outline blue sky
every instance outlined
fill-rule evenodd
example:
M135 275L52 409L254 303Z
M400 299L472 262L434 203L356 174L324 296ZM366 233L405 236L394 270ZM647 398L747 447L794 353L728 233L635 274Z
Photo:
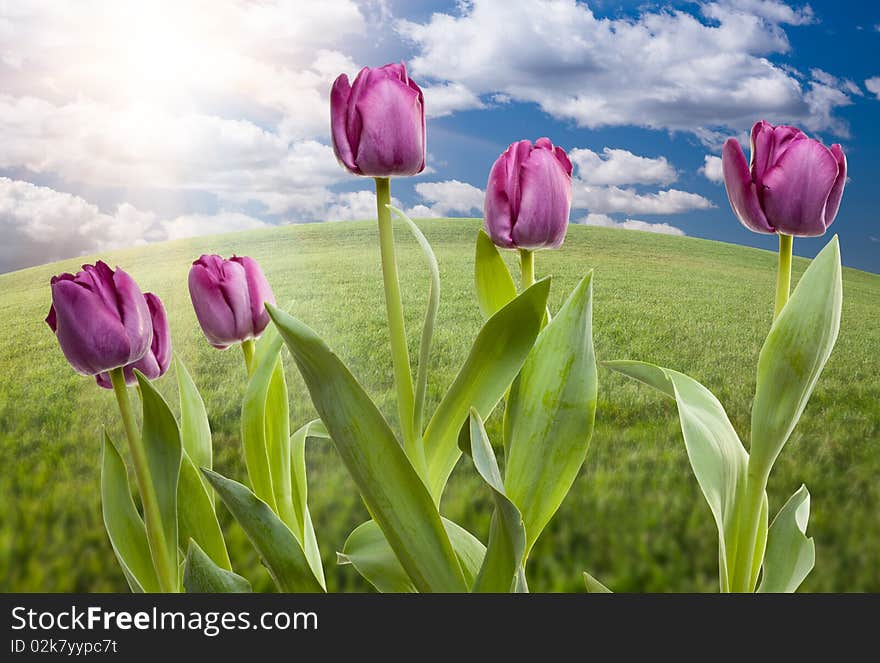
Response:
M338 73L403 59L426 93L429 169L419 177L395 181L392 194L414 215L479 216L487 173L497 155L513 140L546 136L569 151L575 166L573 222L620 226L774 248L775 237L751 234L733 218L717 173L720 144L730 135L744 140L755 119L795 124L827 144L841 142L848 159L850 179L832 231L840 234L844 264L880 273L880 234L875 211L880 164L880 6L858 2L785 3L778 0L714 0L703 2L577 2L573 0L479 1L471 3L328 0L325 4L277 1L256 5L244 2L112 3L24 3L0 7L0 266L0 272L119 246L275 224L366 218L375 213L370 181L349 176L334 161L328 140L328 87ZM795 241L795 253L812 256L829 236Z

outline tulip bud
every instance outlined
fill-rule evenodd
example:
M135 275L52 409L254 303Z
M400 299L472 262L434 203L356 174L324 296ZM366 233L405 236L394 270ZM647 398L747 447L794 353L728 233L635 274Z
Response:
M539 138L532 147L531 141L525 140L514 143L496 160L489 174L484 207L484 225L487 233L496 245L503 248L514 248L531 250L561 247L567 228L571 203L571 183L572 165L563 149L552 144L548 138Z
M152 293L145 293L144 297L148 306L152 324L152 339L150 347L142 358L124 367L125 382L129 385L137 384L137 379L134 373L135 368L147 378L153 380L165 374L169 368L171 357L171 346L170 331L164 306L159 298ZM108 372L97 374L96 379L97 384L106 389L113 388Z
M52 303L46 322L55 334L66 358L76 371L85 375L94 375L130 364L142 358L149 350L152 338L149 307L140 289L131 277L121 269L112 270L101 260L94 265L86 265L75 276L66 272L51 279Z
M730 203L741 223L751 230L761 233L779 233L795 236L818 236L824 234L837 214L846 179L846 158L839 144L832 145L830 149L818 141L807 137L802 131L790 126L774 126L763 120L754 125L751 134L751 163L747 165L743 151L737 139L728 139L723 147L722 156L723 175Z
M425 168L426 138L423 94L418 85L407 76L405 64L387 64L375 69L365 68L361 70L351 86L345 74L340 75L333 84L331 92L331 126L334 151L342 166L354 174L375 177L408 176L418 174Z
M266 302L275 304L274 295L258 263L250 257L236 256L226 260L217 255L202 255L192 266L188 279L190 295L200 325L209 342L218 349L224 349L233 344L259 337L269 322L269 317L264 306Z

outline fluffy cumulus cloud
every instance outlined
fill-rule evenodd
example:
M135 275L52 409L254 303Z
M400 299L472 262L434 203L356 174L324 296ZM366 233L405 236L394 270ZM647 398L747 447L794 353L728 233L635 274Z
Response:
M485 196L484 191L470 184L456 180L435 182L421 182L415 185L416 192L426 203L417 205L407 211L411 217L442 217L481 214Z
M720 157L712 155L706 155L704 158L704 163L699 170L699 172L712 182L719 183L723 182L722 161Z
M446 84L460 86L478 96L500 94L509 99L535 103L552 116L572 120L585 127L630 125L690 132L713 146L732 131L744 131L756 116L799 123L814 131L828 129L844 134L847 127L833 115L836 108L848 104L853 91L847 81L805 75L773 62L771 57L787 54L791 49L786 30L814 21L810 8L799 9L777 0L728 0L700 3L697 14L682 10L645 10L635 18L607 18L596 16L588 5L571 0L478 0L459 4L457 13L435 13L424 23L400 19L396 29L418 49L411 66L415 74Z
M579 223L586 225L590 225L603 227L618 228L648 232L681 236L686 234L679 228L666 223L651 223L636 219L627 218L621 221L618 221L605 214L591 213L580 219Z
M664 156L653 158L636 155L626 150L605 147L601 155L589 149L577 148L570 151L569 156L572 162L578 169L579 177L584 183L592 185L660 184L667 185L677 179L677 172Z
M119 204L112 212L104 212L81 197L23 181L0 177L0 235L4 240L0 245L0 265L13 269L29 265L31 255L39 255L50 260L123 246L135 245L148 241L158 241L262 227L267 223L244 214L223 212L210 215L184 215L165 220L153 212L141 210L128 203Z
M880 76L876 77L872 77L865 80L865 86L868 91L872 94L880 101Z

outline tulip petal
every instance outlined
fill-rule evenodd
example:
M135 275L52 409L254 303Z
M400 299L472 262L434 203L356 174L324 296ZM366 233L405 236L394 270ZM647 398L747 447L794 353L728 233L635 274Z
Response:
M351 92L348 76L342 73L335 81L331 90L331 130L334 153L342 165L350 171L357 172L352 149L347 130L347 123L348 105Z
M833 144L830 149L838 164L839 171L838 176L831 190L826 204L824 221L826 229L831 225L837 214L845 185L847 176L847 165L846 158L839 144Z
M268 325L269 317L265 307L265 303L276 304L273 292L259 264L252 258L245 256L233 256L230 260L236 262L241 265L245 272L251 312L252 324L251 328L254 336L259 336Z
M395 78L374 76L360 94L355 104L357 114L360 119L361 131L355 159L360 172L375 177L385 177L393 175L411 176L420 172L424 166L424 120L421 93Z
M563 242L567 228L571 199L571 181L551 148L539 148L533 150L520 169L520 209L513 226L512 238L515 245L522 249L558 248Z
M130 354L126 363L134 362L144 356L151 347L153 327L149 307L145 298L136 282L124 271L117 268L112 277L118 310L118 314L129 337L130 345Z
M825 207L839 174L838 161L829 149L817 141L809 139L793 141L785 152L763 176L763 207L768 219L779 232L795 236L817 236L825 233Z
M512 237L513 221L513 212L507 188L508 176L508 168L507 161L510 149L498 158L490 171L486 192L484 207L484 228L494 244L506 248L515 248Z
M776 127L765 121L760 121L754 125L751 134L751 161L750 168L752 179L756 185L756 190L760 200L761 192L761 186L764 175L781 157L794 140L808 139L806 135L795 127L782 125Z
M736 139L731 138L726 141L722 150L722 169L729 201L734 212L742 224L753 231L768 234L775 232L768 222L767 218L761 208L756 191L742 148Z
M156 368L156 372L153 376L146 370L137 365L134 366L150 379L154 379L163 375L169 368L172 354L170 330L165 308L159 297L152 293L145 293L144 297L149 308L153 333L150 350L143 359L153 358Z
M199 323L208 341L217 348L224 348L241 340L236 337L236 324L235 317L221 290L219 276L214 270L210 269L201 263L197 262L192 267L189 274L188 283L192 302Z

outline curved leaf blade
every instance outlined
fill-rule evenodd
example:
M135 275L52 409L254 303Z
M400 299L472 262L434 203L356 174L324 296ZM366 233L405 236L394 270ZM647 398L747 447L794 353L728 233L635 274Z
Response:
M178 560L178 533L177 500L179 478L182 459L182 448L179 429L175 417L163 397L139 371L134 370L140 389L143 412L142 423L142 440L150 475L156 496L165 543L168 549L168 560Z
M470 408L474 408L482 417L488 417L521 369L539 333L551 282L549 277L537 282L501 309L484 324L472 346L466 361L432 417L425 431L424 442L428 468L428 482L434 500L438 504L449 476L461 454L457 444L459 431L467 419Z
M309 327L275 307L266 305L269 313L291 352L310 393L311 399L374 520L379 524L392 548L415 586L421 591L459 592L466 590L462 572L433 500L381 413L345 365Z
M280 591L321 593L326 590L313 573L299 543L293 533L268 505L245 486L209 470L202 471L257 550Z
M498 249L483 229L480 229L477 236L475 262L475 283L478 306L484 318L488 319L516 297L516 288L515 283L505 262Z
M116 557L133 592L157 593L161 591L154 568L143 521L134 503L129 486L125 463L105 430L103 439L102 454L101 488L103 521Z
M184 450L178 486L178 528L180 542L194 540L199 546L199 550L210 557L214 564L228 571L232 569L225 542L215 511L212 497L213 491L196 467Z
M339 564L350 564L381 593L412 593L417 591L397 559L379 527L374 520L369 520L357 527L349 536L341 552L337 553ZM472 585L479 571L486 549L482 543L469 532L452 521L444 518L443 523L463 570L466 582Z
M470 412L469 427L472 460L480 476L492 491L495 508L491 521L489 539L483 563L473 586L473 592L509 592L515 587L526 590L522 569L523 561L526 550L526 532L521 514L515 504L507 497L496 459L482 421L478 413L473 408ZM517 575L523 576L518 582Z
M194 540L190 540L184 566L183 583L186 593L248 593L252 591L250 583L244 578L227 569L217 566L214 562L199 546Z
M836 234L810 264L804 273L787 303L773 324L759 355L756 390L752 411L752 439L750 453L754 472L766 477L801 415L836 342L839 330L842 301L842 281L839 245Z
M578 285L552 321L541 333L511 388L505 411L504 431L506 458L504 487L507 495L520 510L527 532L526 555L568 493L584 462L593 431L598 389L596 362L592 339L592 271Z
M642 362L613 361L604 363L608 368L649 385L674 398L677 403L681 427L689 460L700 487L714 517L719 534L719 572L722 592L730 589L730 568L735 560L736 531L738 524L738 503L744 494L748 470L748 456L721 404L713 394L697 381L679 372ZM764 535L760 532L758 539L759 545Z
M586 571L584 571L583 575L586 587L587 593L613 593L610 589Z
M812 538L806 536L810 507L810 494L803 484L792 496L779 511L770 527L764 560L762 581L757 591L761 593L794 593L811 571L815 563L815 545Z
M182 361L175 357L176 374L179 394L181 417L180 433L183 449L196 467L212 468L212 438L209 421L203 400L191 376ZM202 481L201 474L198 479Z
M291 450L291 470L293 513L295 524L294 533L301 542L307 559L315 575L324 585L324 572L318 544L307 501L308 489L305 459L305 445L308 438L318 438L330 441L329 435L322 421L317 419L308 423L296 431L291 438L290 446Z

